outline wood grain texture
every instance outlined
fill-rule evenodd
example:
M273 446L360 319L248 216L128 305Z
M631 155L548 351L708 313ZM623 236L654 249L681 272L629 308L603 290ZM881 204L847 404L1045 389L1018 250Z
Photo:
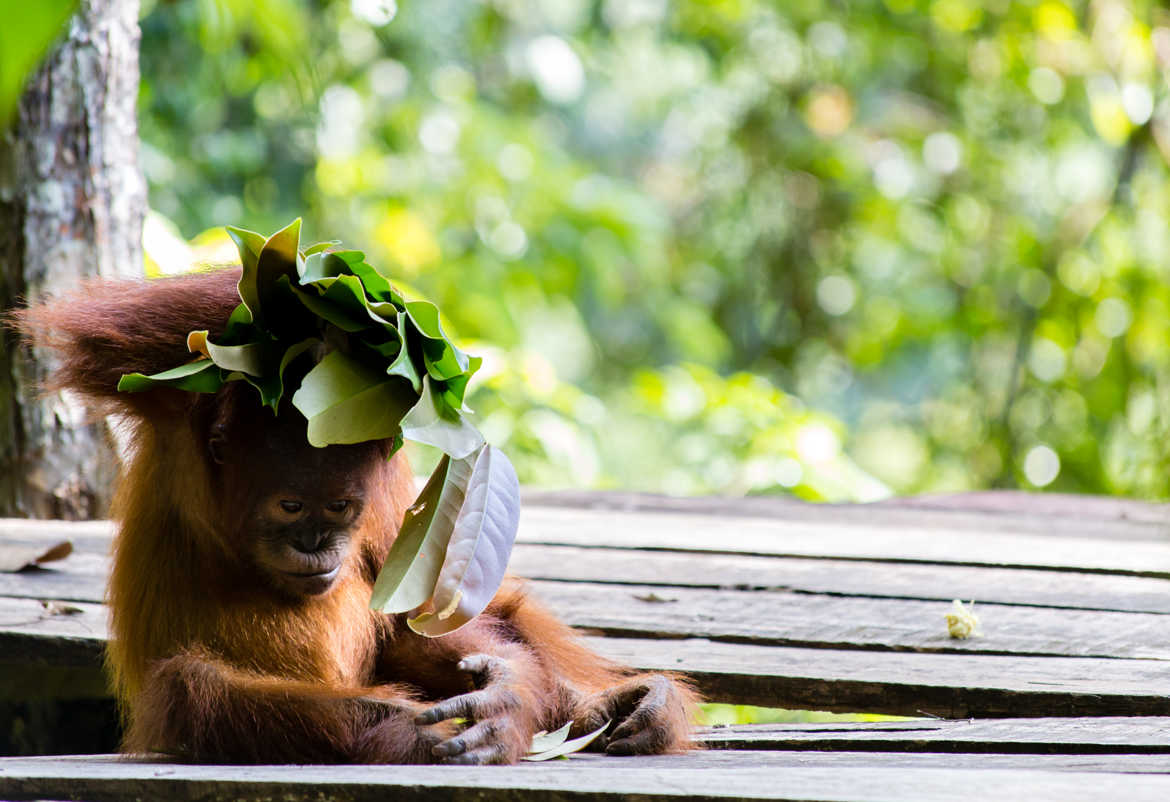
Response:
M0 795L7 799L170 800L176 799L221 800L385 800L690 800L725 799L901 801L1015 799L1026 798L1033 802L1073 802L1077 800L1163 800L1170 792L1170 774L1126 774L1070 770L948 767L936 761L931 767L911 766L876 755L869 765L817 765L811 762L793 766L762 765L758 753L738 753L705 763L691 755L647 760L580 756L564 762L514 767L229 767L129 762L106 756L83 758L17 758L0 760Z
M521 513L519 542L655 551L660 550L942 564L973 565L1079 571L1170 578L1170 534L1158 540L1110 540L1091 536L1056 540L1047 535L996 530L962 533L946 528L901 528L838 522L826 515L817 520L795 521L703 515L641 512L635 513L532 507ZM873 512L873 520L881 520L880 512Z
M1170 754L1170 717L1103 717L979 720L975 719L850 723L802 723L742 725L702 729L698 737L707 748L717 749L885 751L890 752L945 752L1014 754Z
M1170 579L1021 569L840 560L662 551L649 552L640 558L625 549L577 547L519 543L513 554L509 570L518 575L540 580L750 590L788 590L803 593L841 596L949 601L955 598L990 603L1111 611L1170 613ZM75 538L75 552L65 560L40 570L0 575L0 596L101 602L109 567L109 535L101 533ZM53 542L60 535L61 526L10 541L31 546Z
M1017 531L1061 537L1104 537L1117 540L1145 540L1164 541L1170 520L1170 505L1113 497L1013 491L989 491L893 498L868 504L807 502L793 497L779 496L720 497L681 497L622 491L523 489L524 505L631 512L665 512L796 521L832 519L842 523L903 528L941 528L966 531Z
M947 636L943 617L950 609L949 598L932 601L781 590L722 590L651 585L629 585L537 580L531 584L536 594L573 625L621 635L643 635L651 637L701 637L762 644L1002 654L1170 658L1170 629L1160 615L1002 604L979 604L976 608L983 622L984 637L956 641ZM61 567L0 575L0 597L98 603L103 595L107 558L83 553L71 556ZM620 576L624 566L642 566L632 575L654 573L653 560L630 561L627 553L610 549L601 565L588 559L594 550L582 549L586 556L560 554L559 547L521 546L517 550L520 564L539 569L534 573L555 576L590 568ZM28 605L0 606L0 627L7 628L42 611ZM1147 597L1169 602L1170 581L1144 578L1092 576L1088 578L1166 586L1161 595L1148 588ZM1040 592L1051 572L1035 572L1034 584L1008 584L1022 595L1031 590ZM887 573L894 582L907 567L917 573L924 567L895 565ZM525 558L529 549L554 549L539 560ZM709 557L685 554L696 572ZM734 558L764 561L761 571L777 558ZM998 569L957 568L967 572L986 572ZM824 568L820 561L791 561ZM1058 600L1057 590L1049 588L1049 599ZM857 563L838 563L857 572ZM819 572L814 581L828 578Z
M838 649L814 649L717 642L698 639L674 640L587 637L590 646L614 659L645 669L679 671L691 675L713 700L789 708L915 715L921 712L951 718L974 716L1119 715L1170 714L1170 672L1163 661L1140 660L905 653ZM76 604L82 614L49 616L35 599L0 599L0 663L99 668L104 635L104 610L98 605Z
M147 205L145 180L139 167L136 104L138 93L139 0L87 0L80 5L61 38L27 82L13 129L0 138L0 311L73 287L84 277L141 276L143 220ZM81 519L104 513L117 467L104 424L87 424L87 415L77 399L61 393L42 395L40 384L53 369L53 354L17 345L13 333L0 329L0 509L3 513ZM9 3L5 13L24 12Z
M963 640L949 637L944 616L952 610L951 602L846 597L779 591L748 591L626 586L538 581L530 583L533 592L570 624L618 636L665 637L701 637L731 642L804 647L982 654L1144 658L1170 660L1170 620L1165 615L1059 609L1005 605L975 605L984 635Z
M949 602L956 598L972 601L1063 608L1170 614L1170 579L1024 569L900 563L658 551L639 556L622 549L573 547L522 543L516 546L509 568L519 576L556 581L752 590L787 590L803 593L858 597L919 599Z
M1163 661L1081 658L935 654L781 647L726 643L699 639L654 641L611 637L586 637L588 645L613 659L645 669L678 671L691 676L711 700L800 709L938 716L943 718L1170 715L1170 672Z
M945 515L917 523L898 523L895 511L868 505L800 505L801 515L771 518L685 511L639 511L531 505L522 510L519 541L538 544L600 548L661 550L710 554L752 554L823 559L871 560L951 565L973 565L1133 574L1140 576L1170 576L1170 523L1131 525L1141 530L1141 536L1126 537L1126 525L1118 524L1075 536L1048 519L1043 530L1032 531L992 517L977 516L980 526L969 530L953 526ZM68 522L0 518L0 539L69 538L80 549L109 540L114 530L110 521Z

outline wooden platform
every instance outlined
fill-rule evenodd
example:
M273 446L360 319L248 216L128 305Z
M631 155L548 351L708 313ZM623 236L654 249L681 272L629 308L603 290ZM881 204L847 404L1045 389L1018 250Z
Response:
M689 673L712 700L791 708L913 716L915 721L737 726L703 731L708 751L683 756L627 759L580 755L550 764L474 769L446 767L223 767L134 762L108 756L0 758L0 798L7 799L608 799L1016 799L1169 799L1170 780L1170 508L1117 500L993 493L862 506L812 506L782 499L692 500L591 493L528 495L513 566L566 621L585 629L597 650L634 665ZM68 536L78 551L52 569L0 575L0 699L40 694L64 698L100 694L105 620L101 601L111 529L107 523L67 524L0 520L0 541L42 543ZM943 618L955 598L975 601L985 635L967 641L949 638Z

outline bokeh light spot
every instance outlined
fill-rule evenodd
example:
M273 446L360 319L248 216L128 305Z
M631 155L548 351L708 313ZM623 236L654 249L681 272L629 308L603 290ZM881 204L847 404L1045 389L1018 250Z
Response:
M1059 474L1061 467L1061 462L1059 457L1053 449L1046 445L1038 445L1031 448L1026 454L1023 467L1024 473L1028 482L1036 487L1045 487L1052 483Z
M856 301L856 289L854 284L848 277L837 275L832 275L824 278L818 283L816 293L818 303L828 314L836 316L844 315L852 309Z

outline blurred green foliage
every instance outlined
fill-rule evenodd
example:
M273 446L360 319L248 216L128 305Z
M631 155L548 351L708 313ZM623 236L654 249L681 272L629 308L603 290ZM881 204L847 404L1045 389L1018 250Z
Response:
M5 3L3 9L3 22L0 26L0 134L11 122L27 79L51 45L64 31L65 25L78 6L78 0L41 0L35 3Z
M488 360L471 401L489 438L507 449L525 482L696 492L792 492L813 499L865 499L900 493L1015 486L1160 497L1170 496L1170 367L1168 210L1170 14L1151 1L884 0L765 2L761 0L437 0L397 5L391 0L146 0L143 5L141 135L154 215L146 233L151 269L172 270L190 258L223 253L210 228L232 222L263 231L304 213L308 239L340 238L449 314L449 330Z
M724 726L740 724L785 723L846 723L888 721L907 721L916 720L908 717L861 713L836 713L820 711L811 711L741 705L708 703L700 705L696 721L702 726Z

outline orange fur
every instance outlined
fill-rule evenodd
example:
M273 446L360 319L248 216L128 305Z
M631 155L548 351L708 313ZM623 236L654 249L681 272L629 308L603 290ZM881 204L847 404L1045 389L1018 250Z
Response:
M245 762L313 761L422 762L443 758L467 762L510 762L520 758L535 730L556 728L571 718L580 732L612 718L608 747L613 753L671 751L687 747L693 692L674 678L637 673L603 660L580 644L568 628L526 597L519 583L511 579L484 614L457 632L433 641L413 634L398 617L375 614L367 608L374 579L414 493L412 476L402 455L386 460L387 444L346 448L369 492L335 583L323 594L294 599L273 591L248 555L256 538L246 514L256 495L252 478L311 469L332 452L308 447L290 409L274 418L240 382L209 396L162 390L138 394L117 393L117 378L127 372L154 373L190 359L183 342L191 329L221 330L236 301L234 270L178 279L90 284L79 294L16 314L17 325L28 335L60 352L63 361L53 386L70 388L129 420L132 447L112 511L119 525L108 594L112 635L106 659L127 718L126 751L167 750L198 760ZM251 432L294 433L292 464L269 465L246 448L220 466L211 455L208 442L226 428L248 441ZM444 720L454 716L477 721L459 735Z

